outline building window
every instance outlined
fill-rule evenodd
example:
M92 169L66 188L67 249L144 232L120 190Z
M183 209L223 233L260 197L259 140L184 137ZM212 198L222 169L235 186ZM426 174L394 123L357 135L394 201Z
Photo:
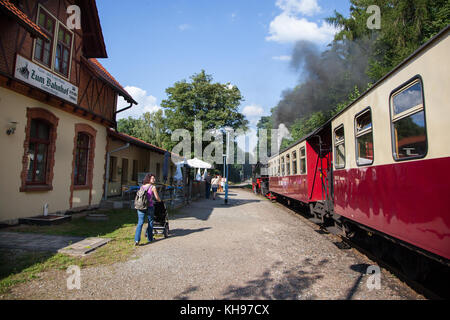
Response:
M75 168L74 178L75 176L74 184L79 186L87 184L87 174L88 168L89 150L90 140L88 135L83 133L79 133L77 140L76 154L75 163Z
M137 182L138 180L138 160L134 160L133 159L132 180Z
M41 38L37 38L35 44L34 58L46 66L51 68L51 61L53 49L53 42L56 20L54 19L47 13L43 10L39 11L38 19L37 23L42 30L47 36L52 41L45 40Z
M337 169L341 169L345 167L345 143L344 126L341 126L335 130L335 156L334 154L335 160L335 168Z
M286 155L286 175L289 176L291 175L290 164L290 155Z
M297 152L295 151L293 151L292 156L292 163L293 175L297 175L298 172L297 167Z
M355 117L355 122L356 130L355 128L356 138L356 161L358 166L368 165L372 164L374 160L373 137L372 123L371 114L371 110L369 109L361 114Z
M424 157L427 152L427 136L425 120L425 114L423 98L423 89L421 79L416 79L396 93L392 95L391 100L392 129L393 133L394 159L401 160Z
M27 175L26 182L29 184L41 185L46 183L46 182L48 151L50 143L50 135L51 125L44 121L39 119L32 119L31 124L30 135L27 156L28 156Z
M57 128L59 119L50 112L45 109L39 108L27 108L27 123L25 132L24 153L22 160L23 165L21 175L21 183L20 192L39 191L47 191L52 190L53 170L56 149L55 145L57 133Z
M40 38L36 38L34 46L34 60L38 62L66 78L69 78L70 63L71 59L73 38L73 33L64 26L64 24L55 18L40 5L37 19L37 23L50 40L50 41Z
M300 150L300 174L305 174L307 173L306 160L306 148L304 147L303 146Z
M56 46L55 66L55 70L66 77L68 77L69 65L72 40L72 34L65 28L60 24L58 32L58 38Z
M115 177L117 162L117 158L113 156L111 156L110 159L109 177L109 182L114 182L116 181Z

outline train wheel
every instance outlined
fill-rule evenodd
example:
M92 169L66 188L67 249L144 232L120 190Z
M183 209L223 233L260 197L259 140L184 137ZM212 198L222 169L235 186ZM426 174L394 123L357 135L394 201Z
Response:
M342 226L343 233L346 238L351 239L355 237L356 233L355 229L353 228L348 224L347 223L343 223Z

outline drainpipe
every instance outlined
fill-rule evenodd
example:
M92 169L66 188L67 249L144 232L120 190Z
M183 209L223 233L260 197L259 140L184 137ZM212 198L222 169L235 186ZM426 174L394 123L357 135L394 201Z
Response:
M130 143L127 143L127 144L123 146L111 151L107 153L107 158L106 173L105 182L104 197L105 202L107 199L107 194L109 178L110 164L110 158L111 154L126 149L130 147Z
M117 132L117 123L116 118L117 114L127 110L131 108L132 107L134 103L131 102L129 106L122 109L118 111L114 112L115 129Z
M133 106L133 103L130 103L130 106L124 108L118 111L114 112L115 117L118 113L120 113L129 109Z

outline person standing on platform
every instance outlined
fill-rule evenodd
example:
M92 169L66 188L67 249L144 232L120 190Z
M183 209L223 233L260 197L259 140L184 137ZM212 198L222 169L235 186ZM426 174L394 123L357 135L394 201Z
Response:
M217 191L220 183L220 178L218 174L216 177L212 179L212 186L213 200L215 200Z
M208 171L206 178L205 176L205 195L206 199L209 199L210 197L210 193L211 187L212 177Z

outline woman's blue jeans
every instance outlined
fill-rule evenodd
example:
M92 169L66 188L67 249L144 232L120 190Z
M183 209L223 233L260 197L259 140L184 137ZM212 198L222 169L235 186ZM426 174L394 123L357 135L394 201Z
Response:
M135 242L140 242L141 234L144 223L145 214L147 214L148 222L148 226L146 231L146 235L149 242L153 241L153 229L154 211L154 207L152 206L153 207L148 207L147 211L143 211L137 210L138 218L138 224L136 230L135 238Z

